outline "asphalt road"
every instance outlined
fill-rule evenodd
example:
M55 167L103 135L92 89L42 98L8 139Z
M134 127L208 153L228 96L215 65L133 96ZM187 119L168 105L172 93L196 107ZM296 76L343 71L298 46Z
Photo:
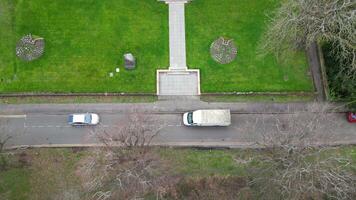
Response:
M157 136L152 143L160 145L192 146L217 146L246 147L255 145L257 141L262 141L263 135L277 133L284 133L293 134L297 132L310 129L313 124L321 127L316 132L315 143L326 144L351 143L356 144L356 124L351 124L346 121L345 114L341 113L330 113L326 116L318 116L318 113L305 113L297 115L291 114L232 114L232 125L228 127L185 127L182 123L181 114L146 114L151 118L163 125ZM12 139L8 142L7 147L27 145L31 146L36 145L86 145L98 143L97 142L94 132L99 132L105 129L113 131L128 114L122 113L98 113L101 118L101 125L97 127L72 127L66 123L67 114L62 114L29 113L25 115L0 115L0 121L3 131L12 136Z

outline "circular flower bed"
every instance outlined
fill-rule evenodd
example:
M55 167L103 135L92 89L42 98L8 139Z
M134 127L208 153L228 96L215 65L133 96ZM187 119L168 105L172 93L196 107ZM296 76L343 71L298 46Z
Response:
M226 64L230 63L235 60L237 53L237 48L232 39L226 39L222 37L220 37L211 44L210 51L212 58L217 62L221 64Z
M31 61L37 59L43 55L44 51L45 44L44 39L39 37L33 36L30 34L28 35L26 35L19 40L16 47L16 55L20 58L25 61Z

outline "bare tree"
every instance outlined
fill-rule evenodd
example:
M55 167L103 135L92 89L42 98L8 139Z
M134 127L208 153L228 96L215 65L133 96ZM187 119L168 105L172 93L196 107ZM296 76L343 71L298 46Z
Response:
M11 136L9 136L6 132L7 126L7 122L2 122L4 121L0 120L0 153L2 153L4 149L6 144L11 138Z
M115 126L110 129L101 128L98 132L98 129L95 134L101 143L102 143L109 147L115 146L132 147L145 147L149 146L153 138L155 137L162 126L157 120L146 114L137 112L130 113Z
M356 19L355 13L356 2L351 0L287 0L282 2L281 7L274 13L274 17L271 18L271 23L263 41L262 49L266 52L271 53L281 54L292 47L297 48L308 48L314 41L325 42L330 42L333 47L334 54L341 62L339 63L351 63L353 70L356 70L356 31L355 27ZM351 60L350 62L343 62L346 60Z
M325 112L327 109L318 107L317 112L302 112L287 116L285 119L275 119L275 126L271 131L270 127L261 133L263 138L259 144L265 147L266 151L257 159L259 163L257 168L252 170L253 178L251 182L252 187L257 187L265 199L274 199L278 198L287 199L322 199L326 197L332 199L354 199L356 192L356 181L355 176L349 168L353 162L345 157L328 153L328 148L320 146L320 142L324 143L323 139L323 135L330 137L335 125L333 118Z
M11 136L7 134L8 130L8 120L4 120L0 118L0 170L6 168L7 164L7 161L3 151L4 151L6 143L11 139Z
M148 115L136 111L128 114L126 118L113 127L109 128L101 127L93 132L104 146L95 150L84 162L80 170L83 178L84 188L87 192L86 199L95 199L99 200L112 199L134 199L141 198L146 192L150 191L159 184L162 184L162 177L156 174L156 170L160 168L158 164L158 159L155 155L151 153L149 146L153 138L155 137L162 126L159 121Z

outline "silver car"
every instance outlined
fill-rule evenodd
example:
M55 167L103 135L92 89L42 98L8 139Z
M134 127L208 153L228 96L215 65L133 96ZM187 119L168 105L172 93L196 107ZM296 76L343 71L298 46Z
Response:
M68 117L68 121L67 119L68 124L75 126L95 125L97 125L99 122L99 118L98 114L92 113L80 113L78 114L70 114Z

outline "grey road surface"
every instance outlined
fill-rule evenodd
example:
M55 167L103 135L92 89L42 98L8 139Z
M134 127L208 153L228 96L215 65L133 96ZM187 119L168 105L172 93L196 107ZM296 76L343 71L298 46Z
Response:
M347 122L344 113L330 113L320 118L319 113L313 113L308 112L296 115L288 113L282 114L232 114L232 125L229 127L185 127L182 123L182 116L180 113L172 114L147 114L151 118L155 119L164 126L155 138L152 144L163 145L188 146L218 146L241 147L253 147L257 142L262 141L263 135L272 134L278 131L283 132L286 126L292 127L297 131L308 129L314 122L319 124L322 128L317 133L315 142L322 144L356 143L356 124L351 124ZM13 137L6 146L9 147L27 145L31 146L36 145L85 145L96 144L97 141L94 133L104 129L114 130L127 115L124 113L102 113L98 112L101 118L101 125L97 127L73 127L66 124L67 113L26 113L9 115L0 115L0 122L5 132Z

